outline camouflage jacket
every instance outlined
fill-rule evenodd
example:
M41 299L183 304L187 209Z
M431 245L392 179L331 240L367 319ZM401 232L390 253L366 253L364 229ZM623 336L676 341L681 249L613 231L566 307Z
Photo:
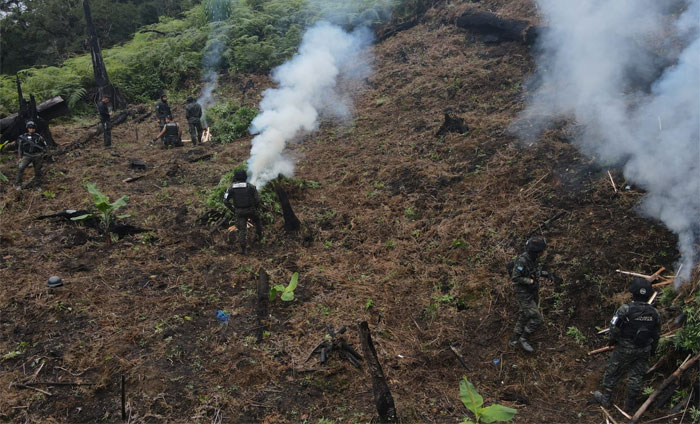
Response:
M609 338L612 344L616 344L623 348L632 349L643 349L651 346L653 350L659 341L661 321L658 311L652 306L644 302L633 301L618 308L611 321Z
M48 146L43 137L37 133L31 134L26 133L17 138L18 155L21 157L38 157L43 155L47 151Z
M513 270L511 274L511 281L513 282L516 295L536 297L539 290L539 282L537 277L541 271L538 267L536 259L532 259L526 251L518 257L514 262Z
M156 116L159 118L165 118L170 115L171 115L171 111L170 107L168 103L161 100L157 104L156 102L155 110Z
M191 124L195 123L199 123L202 115L202 109L200 105L196 102L192 102L187 104L185 108L185 115L187 122Z

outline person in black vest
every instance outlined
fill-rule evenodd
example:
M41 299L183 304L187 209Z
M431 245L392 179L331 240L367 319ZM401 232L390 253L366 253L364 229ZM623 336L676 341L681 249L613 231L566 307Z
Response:
M108 148L111 147L111 117L110 112L108 108L108 104L111 98L105 95L97 104L97 107L100 119L100 123L102 127L103 131L104 139L104 146Z
M155 108L155 113L159 123L159 127L162 128L166 123L167 116L172 115L172 112L170 106L167 101L167 97L164 93L160 98L160 101L156 103Z
M172 115L166 116L166 123L161 131L156 138L162 138L164 148L173 147L179 147L183 145L181 139L182 130L178 124L178 123L174 121Z
M259 195L255 186L246 182L247 178L247 174L245 170L236 170L234 174L234 182L224 195L224 205L237 216L238 237L242 255L246 253L246 234L248 219L252 220L255 226L258 241L262 239L262 224L258 210L260 205Z
M660 316L657 310L647 302L653 292L651 283L643 278L634 278L629 290L633 295L633 301L618 308L610 323L610 344L616 347L607 362L602 382L602 391L596 391L593 396L603 407L610 407L613 390L620 379L629 371L627 397L624 409L629 412L633 411L643 387L643 379L648 369L648 361L651 355L656 349L659 340L661 323Z
M33 165L35 174L35 182L38 187L41 182L42 174L42 166L44 156L48 147L44 139L40 134L36 133L36 125L32 120L26 123L27 132L17 139L18 155L20 160L16 178L16 186L17 190L21 190L22 186L22 179L25 169L31 164Z

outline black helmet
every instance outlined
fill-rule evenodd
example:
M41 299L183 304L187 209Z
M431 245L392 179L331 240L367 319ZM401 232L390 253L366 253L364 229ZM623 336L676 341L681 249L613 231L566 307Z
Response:
M525 248L529 252L538 253L544 251L547 246L546 242L544 238L539 236L537 237L533 237L527 240Z
M49 278L48 282L48 286L51 288L59 287L63 285L62 280L60 277L56 276L53 276Z
M634 297L639 299L646 300L652 295L652 287L651 282L644 278L636 277L632 282L629 288L629 292L633 294Z
M167 94L162 94L160 97L161 100L163 100L167 98Z
M36 125L34 121L30 120L28 122L27 120L25 127L28 128L32 128L36 129Z
M194 98L190 96L186 98L186 102L189 103L190 103L194 102Z
M247 174L246 170L240 169L239 169L234 172L234 180L237 182L245 182L247 179Z

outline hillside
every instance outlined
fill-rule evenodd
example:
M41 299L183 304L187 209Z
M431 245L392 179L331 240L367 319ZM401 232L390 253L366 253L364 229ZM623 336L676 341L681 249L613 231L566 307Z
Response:
M332 331L347 325L346 339L359 351L356 324L367 320L402 422L457 422L468 414L459 397L459 380L466 375L487 401L517 408L516 423L596 423L606 421L590 393L599 386L606 355L586 356L586 352L606 345L598 334L627 295L628 280L615 269L651 274L662 266L671 271L679 257L676 236L659 223L639 216L636 206L644 194L615 168L603 168L577 149L565 124L546 131L537 143L526 146L507 130L524 107L524 88L535 67L528 45L514 41L490 43L454 25L455 18L472 6L507 17L537 21L530 1L485 0L478 2L437 3L414 26L374 44L371 77L345 87L354 99L354 117L348 124L326 119L319 130L290 147L298 162L295 178L283 182L304 229L298 234L286 234L279 212L268 213L264 240L240 256L230 215L225 221L206 207L207 195L225 174L248 159L251 138L164 151L148 143L157 132L155 122L130 120L113 129L114 150L103 150L99 137L49 163L42 193L0 184L0 356L0 421L41 423L118 422L120 418L120 375L125 375L129 423L248 422L370 422L376 414L370 377L333 352L323 366L310 352ZM564 279L562 285L543 283L540 304L546 322L533 341L537 352L531 356L507 344L518 312L504 265L521 251L531 233L547 237L544 265ZM149 230L106 244L96 230L65 221L33 218L62 210L90 208L86 182L93 182L113 199L129 195L124 222ZM287 284L295 271L300 274L294 302L272 301L264 339L257 343L256 284L261 267L269 273L271 284ZM254 108L272 82L253 74L244 78L222 78L218 95ZM55 141L66 147L89 130L76 124L53 127ZM464 119L469 130L436 136L446 114ZM39 387L52 395L11 385L30 381L79 382L93 385ZM644 385L654 387L677 367L670 359ZM0 171L11 179L17 162L3 154ZM50 275L61 275L65 287L49 291L45 284ZM666 332L680 307L662 309ZM147 162L146 171L129 170L129 162L136 157ZM449 346L464 354L469 370L462 367ZM176 121L185 122L183 105L175 104ZM668 408L645 414L649 419L666 415ZM217 310L229 313L226 324L217 319ZM144 177L128 184L122 181L137 174ZM685 290L700 283L696 274ZM620 190L614 192L608 170ZM209 152L212 157L190 162ZM617 404L625 403L618 389Z

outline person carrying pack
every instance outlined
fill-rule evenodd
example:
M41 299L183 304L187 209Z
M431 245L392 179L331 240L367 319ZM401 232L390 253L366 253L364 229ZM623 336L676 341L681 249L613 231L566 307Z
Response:
M34 180L38 188L41 182L42 176L42 165L44 160L44 156L48 147L46 142L42 136L36 132L36 124L31 120L26 123L27 133L20 136L17 140L19 162L15 185L17 190L22 190L22 179L25 169L31 164L34 168L35 177Z
M173 117L170 114L166 119L166 123L163 127L161 131L156 138L162 138L163 146L164 148L173 147L181 147L183 144L181 140L181 135L182 131L178 123L174 121Z
M255 226L258 241L262 239L262 224L258 210L260 205L260 201L257 189L254 185L247 183L247 172L244 170L236 170L234 174L234 182L224 195L224 205L237 216L238 238L242 254L246 255L246 236L248 219L252 220Z
M661 320L658 311L647 302L653 292L651 284L648 280L639 277L634 279L629 289L633 296L633 301L618 308L610 323L610 345L616 346L612 354L607 361L602 381L602 391L596 391L593 398L606 408L611 406L611 398L615 387L620 379L629 372L627 395L624 409L629 412L635 408L643 387L643 379L648 369L648 362L651 355L656 349L660 336Z

